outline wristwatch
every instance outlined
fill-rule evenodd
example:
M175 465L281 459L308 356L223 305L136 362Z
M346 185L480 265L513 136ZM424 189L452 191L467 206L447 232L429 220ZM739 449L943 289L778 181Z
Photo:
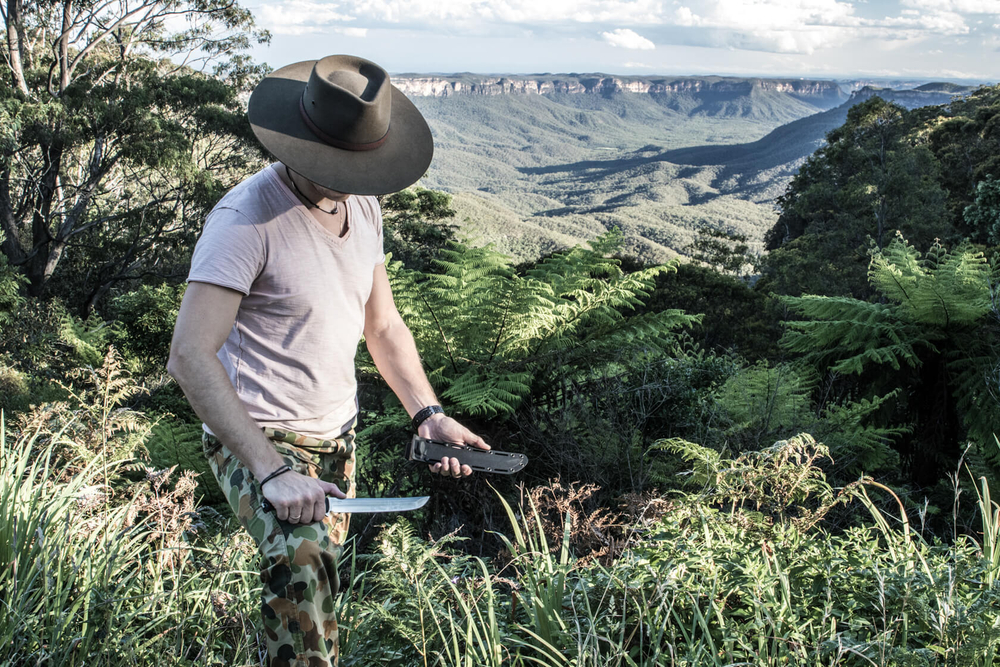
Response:
M443 414L444 412L443 408L439 405L430 405L423 408L413 415L412 424L414 430L417 430L420 425L434 414Z

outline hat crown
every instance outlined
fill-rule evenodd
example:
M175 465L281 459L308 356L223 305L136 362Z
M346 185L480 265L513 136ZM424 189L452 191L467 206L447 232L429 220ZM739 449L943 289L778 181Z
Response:
M391 90L388 74L376 64L361 58L350 56L329 56L316 62L302 95L302 111L323 140L362 147L380 141L388 133L391 114Z

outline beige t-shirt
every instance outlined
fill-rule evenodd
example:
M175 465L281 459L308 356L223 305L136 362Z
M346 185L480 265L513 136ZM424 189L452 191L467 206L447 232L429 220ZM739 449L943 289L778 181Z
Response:
M242 182L212 209L194 252L188 281L205 282L237 290L244 294L231 332L218 354L240 399L256 423L319 438L331 438L351 428L357 412L354 358L364 325L365 305L371 292L374 267L384 262L381 212L374 196L352 196L346 201L348 231L340 238L320 225L270 166Z

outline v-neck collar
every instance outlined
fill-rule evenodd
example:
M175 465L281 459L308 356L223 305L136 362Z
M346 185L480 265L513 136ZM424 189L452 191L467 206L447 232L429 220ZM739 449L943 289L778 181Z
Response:
M342 236L338 236L323 225L313 216L309 209L295 194L283 180L273 164L266 168L293 206L308 222L312 226L332 242L339 246L343 246L351 236L353 229L353 214L352 207L354 196L349 197L343 204L345 205L345 221L346 231Z

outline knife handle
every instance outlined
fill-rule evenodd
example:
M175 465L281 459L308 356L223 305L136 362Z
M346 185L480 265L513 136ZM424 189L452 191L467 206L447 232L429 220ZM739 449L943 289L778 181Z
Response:
M261 504L262 509L266 512L271 512L276 511L274 507L265 497ZM332 512L331 500L333 499L329 496L325 498L326 513Z

